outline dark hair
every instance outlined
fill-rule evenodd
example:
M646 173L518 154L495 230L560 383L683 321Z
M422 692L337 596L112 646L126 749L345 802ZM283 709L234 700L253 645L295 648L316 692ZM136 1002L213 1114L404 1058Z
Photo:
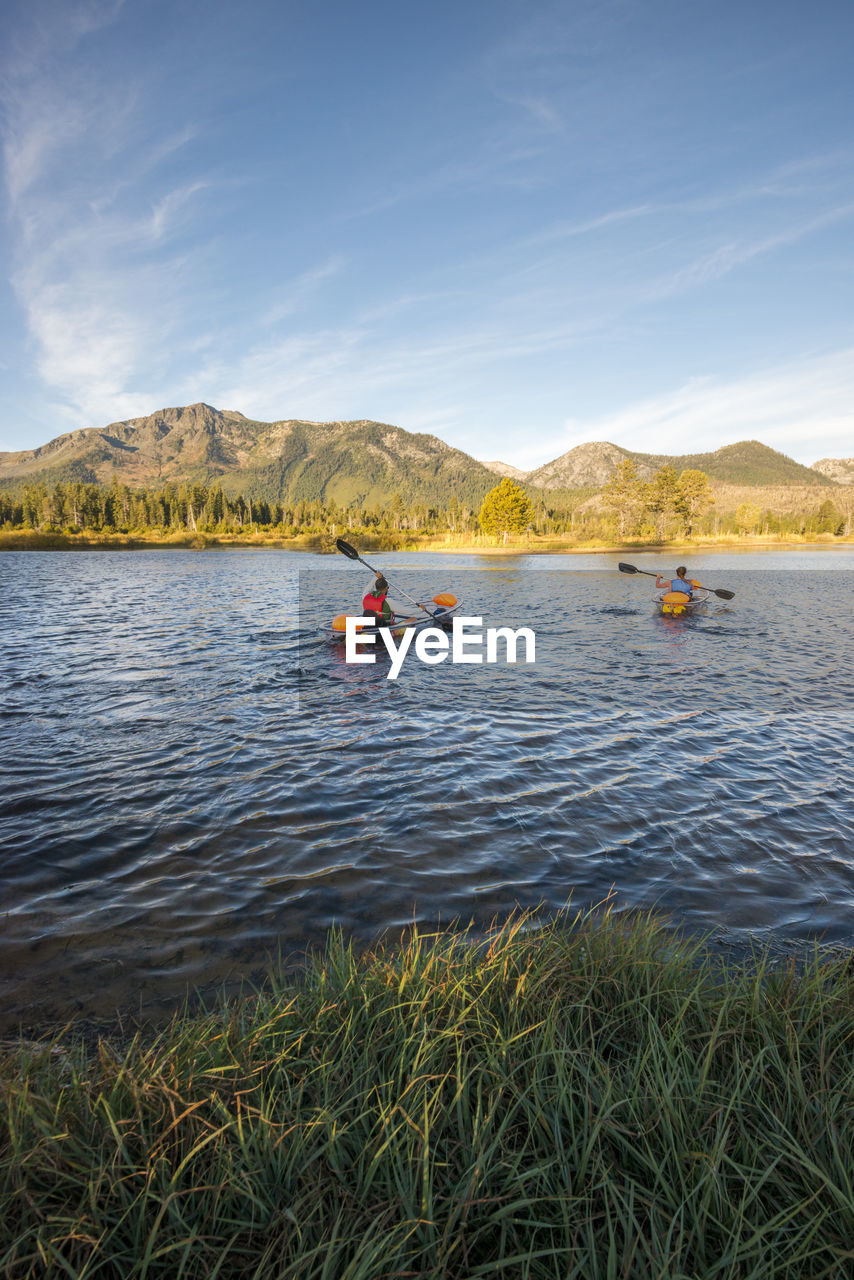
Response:
M388 583L384 577L381 575L377 578L372 594L379 595L388 592Z
M683 577L687 570L686 566L678 566L676 572L678 577Z

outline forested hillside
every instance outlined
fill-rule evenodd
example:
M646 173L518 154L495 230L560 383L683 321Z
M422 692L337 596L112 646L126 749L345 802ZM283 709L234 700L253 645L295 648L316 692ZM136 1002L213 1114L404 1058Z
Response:
M563 495L585 489L591 494L608 484L625 461L633 462L641 479L648 481L663 467L702 471L713 483L746 486L793 486L831 489L849 474L845 460L824 460L810 469L756 441L745 441L708 453L674 457L633 452L607 442L584 444L528 473L499 462L482 463L434 436L368 420L319 422L290 419L266 423L201 404L165 409L148 416L67 433L34 450L0 454L0 491L20 491L22 484L117 483L139 490L163 485L220 486L226 496L288 507L301 501L364 508L388 504L396 494L406 503L446 507L452 498L474 509L494 486L496 474L512 476L532 492L544 492L550 505L565 505Z
M122 483L137 489L159 484L221 486L225 494L285 505L301 501L366 505L389 501L398 492L406 502L447 503L453 498L477 506L495 482L494 474L476 460L431 435L407 432L398 427L369 421L323 423L294 420L265 423L246 419L242 414L199 404L185 408L165 409L147 417L115 423L102 430L88 429L68 433L32 451L0 454L0 488L9 489L27 483L83 482Z

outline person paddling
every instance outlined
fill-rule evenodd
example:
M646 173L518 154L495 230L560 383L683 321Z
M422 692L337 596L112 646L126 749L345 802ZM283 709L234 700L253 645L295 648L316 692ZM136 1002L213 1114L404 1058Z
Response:
M688 572L686 566L679 566L676 571L676 575L672 580L663 579L660 574L656 576L656 587L660 589L663 588L670 591L686 593L690 599L693 597L693 584L687 577Z
M363 598L363 612L365 617L372 617L377 625L392 621L394 616L386 598L389 588L387 581L381 574L377 573L376 581Z

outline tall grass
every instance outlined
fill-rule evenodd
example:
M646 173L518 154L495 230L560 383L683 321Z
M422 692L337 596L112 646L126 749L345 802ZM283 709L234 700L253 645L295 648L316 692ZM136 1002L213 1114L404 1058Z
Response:
M68 1035L6 1047L0 1060L3 1118L0 1152L0 1271L6 1277L289 1277L293 1280L376 1280L380 1277L718 1278L845 1277L854 1273L854 978L845 957L772 968L766 959L722 969L700 943L679 942L650 916L632 920L519 916L479 944L462 933L442 932L358 955L336 934L302 977L240 1001L182 1016L156 1037L85 1045Z

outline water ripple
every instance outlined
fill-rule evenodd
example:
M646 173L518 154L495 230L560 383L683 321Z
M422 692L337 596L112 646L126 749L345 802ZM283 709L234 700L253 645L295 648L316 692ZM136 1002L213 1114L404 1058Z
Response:
M776 559L703 560L701 573L736 591L736 601L692 620L657 618L646 583L617 574L615 558L382 557L388 578L418 596L450 588L489 623L537 628L537 663L530 667L405 666L398 681L387 680L388 660L353 668L321 632L334 614L359 602L365 574L333 558L277 552L170 553L1 554L2 598L0 1025L110 1012L117 1006L165 1013L188 987L257 979L276 957L300 954L334 923L363 941L413 922L487 920L515 906L602 900L613 888L618 906L661 907L689 927L795 945L815 936L853 943L854 627L852 553L836 557L837 573L789 571Z

